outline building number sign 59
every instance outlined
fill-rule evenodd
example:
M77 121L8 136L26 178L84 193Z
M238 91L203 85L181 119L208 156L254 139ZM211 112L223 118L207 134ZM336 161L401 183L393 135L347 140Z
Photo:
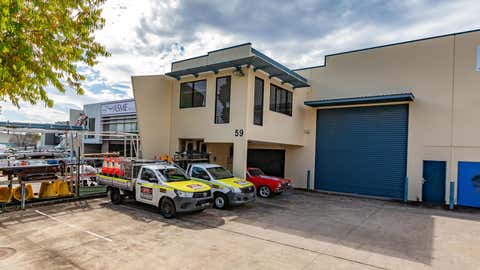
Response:
M244 135L244 130L242 129L235 129L234 132L234 136L237 137L243 137Z

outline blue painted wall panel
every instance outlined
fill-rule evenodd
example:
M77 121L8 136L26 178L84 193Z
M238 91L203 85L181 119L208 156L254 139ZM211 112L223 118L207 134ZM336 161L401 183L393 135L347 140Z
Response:
M458 198L457 203L463 206L480 207L480 162L458 162Z
M404 195L404 183L406 176L408 133L408 105L394 105L390 106L361 107L353 108L343 108L317 111L317 119L316 164L315 173L315 189L347 193L353 193L365 195L402 199Z

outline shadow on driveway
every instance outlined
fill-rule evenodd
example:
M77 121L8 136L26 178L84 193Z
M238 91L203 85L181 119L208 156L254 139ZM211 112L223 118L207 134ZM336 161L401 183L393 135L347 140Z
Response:
M214 219L204 213L195 220L214 226L218 218L227 219L236 222L311 239L407 260L424 264L431 265L433 254L433 245L435 229L435 216L442 216L467 219L480 222L480 216L474 216L469 214L449 212L441 209L431 209L394 202L323 194L294 191L293 193L276 196L270 199L258 199L255 203L239 207L227 211L211 210L207 211L219 217Z

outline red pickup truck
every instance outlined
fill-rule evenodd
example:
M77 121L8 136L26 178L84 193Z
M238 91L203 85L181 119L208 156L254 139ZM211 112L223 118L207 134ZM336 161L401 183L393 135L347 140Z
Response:
M274 194L279 194L286 191L293 189L292 185L290 180L278 177L265 175L262 170L258 168L254 168L250 167L251 168L247 168L247 180L255 185L259 196L265 198L271 197Z

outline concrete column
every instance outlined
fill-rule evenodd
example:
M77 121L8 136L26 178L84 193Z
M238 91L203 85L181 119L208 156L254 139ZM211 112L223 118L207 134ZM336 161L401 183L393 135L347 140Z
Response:
M233 157L233 174L237 177L241 178L245 178L246 174L247 162L247 158L248 144L246 138L239 138L234 142Z

